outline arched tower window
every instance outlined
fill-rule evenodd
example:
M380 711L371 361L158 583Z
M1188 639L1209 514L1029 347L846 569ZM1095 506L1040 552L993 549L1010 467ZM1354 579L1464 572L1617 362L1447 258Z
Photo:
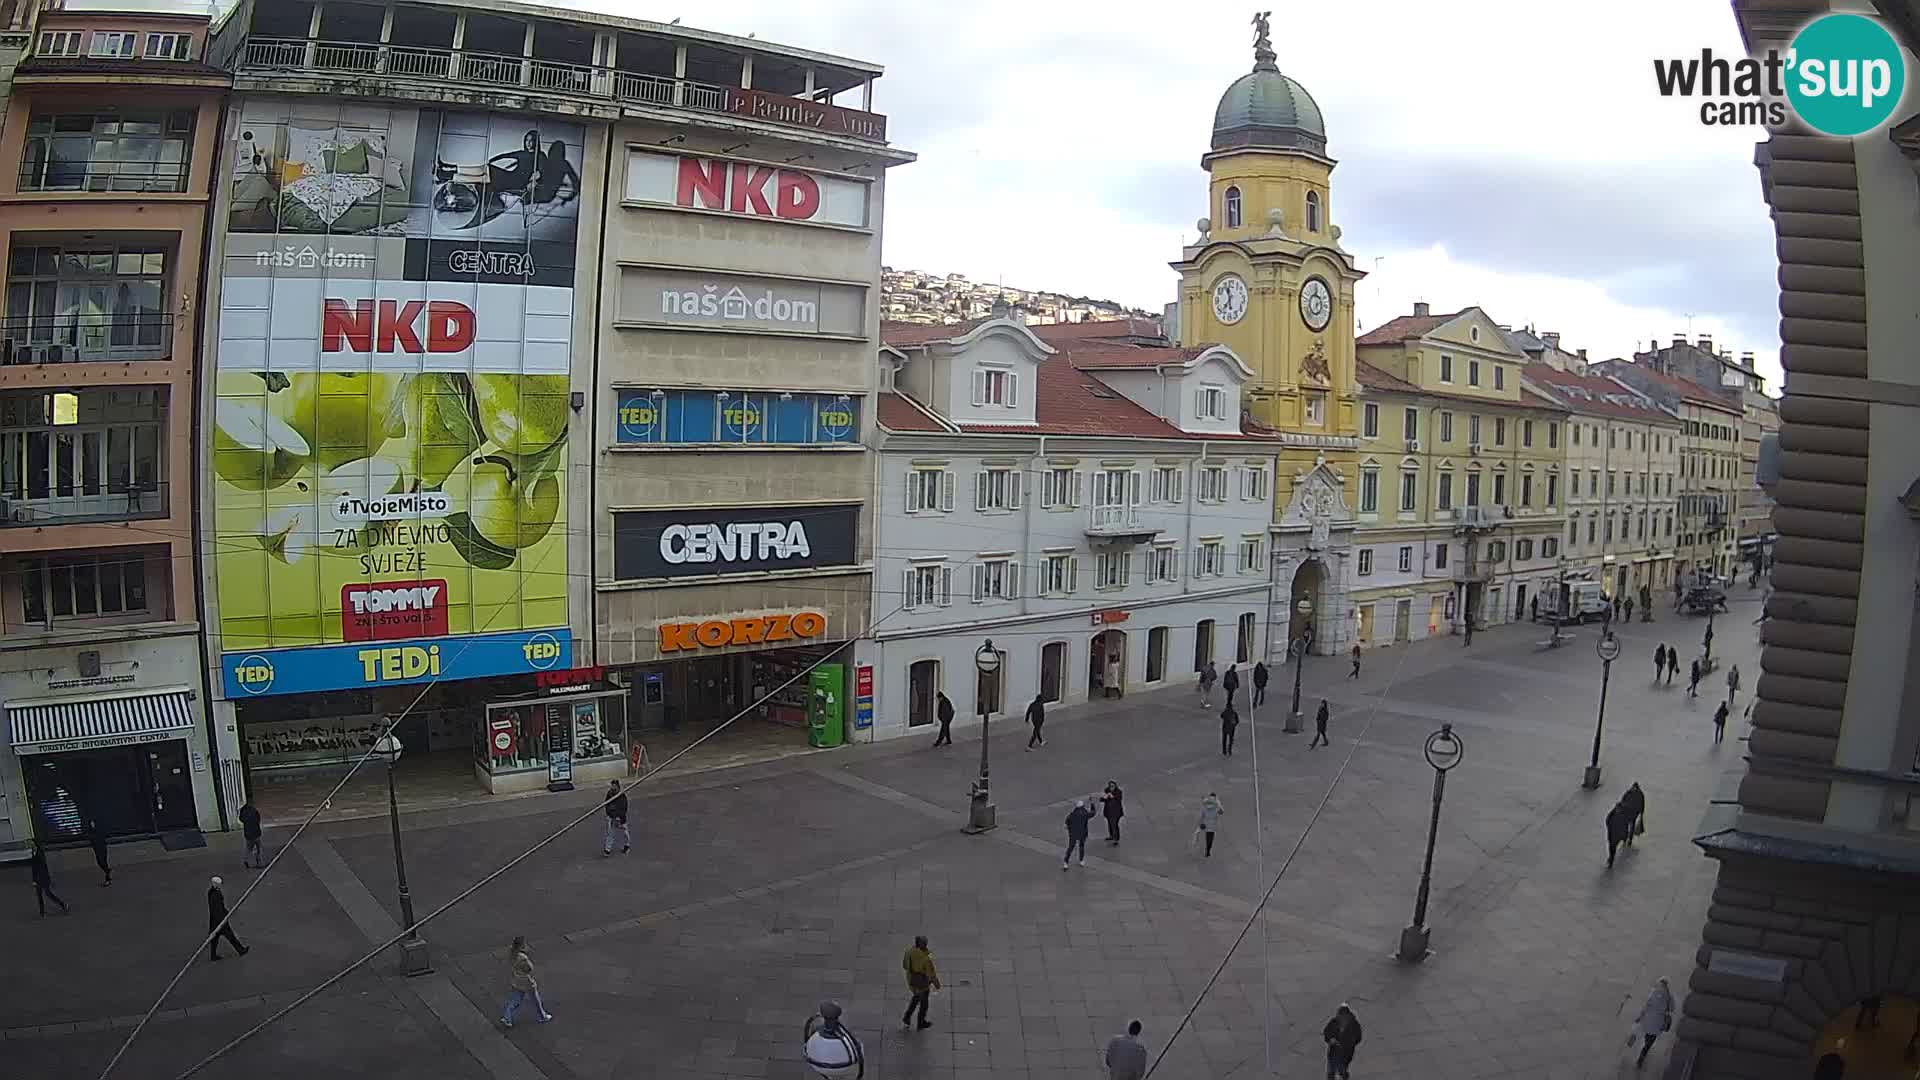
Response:
M1231 186L1226 189L1224 196L1224 215L1227 228L1239 228L1242 223L1242 216L1241 193L1237 186Z
M1308 231L1316 233L1321 230L1321 205L1318 193L1309 191L1306 196L1306 226Z

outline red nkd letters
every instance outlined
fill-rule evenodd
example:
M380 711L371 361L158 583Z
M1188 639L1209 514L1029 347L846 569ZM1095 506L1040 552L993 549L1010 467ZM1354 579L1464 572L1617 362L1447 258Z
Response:
M475 337L475 314L469 306L455 301L356 300L352 302L328 297L324 302L321 330L321 352L437 353L458 352L471 348ZM424 346L420 326L424 312Z
M807 173L774 167L718 160L681 157L677 165L676 204L685 207L794 220L809 220L819 211L821 203L819 184Z

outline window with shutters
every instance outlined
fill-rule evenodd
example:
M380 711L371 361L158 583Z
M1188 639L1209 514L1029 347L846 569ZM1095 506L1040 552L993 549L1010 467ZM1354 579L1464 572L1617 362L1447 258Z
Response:
M1442 411L1439 415L1440 422L1438 440L1443 443L1453 442L1453 426L1454 414L1450 411Z
M1052 509L1066 509L1079 506L1081 499L1079 472L1070 468L1057 467L1044 470L1041 474L1041 507Z
M1616 473L1612 470L1608 470L1606 477L1606 495L1612 498L1616 493Z
M1357 576L1368 576L1373 573L1374 565L1374 553L1372 548L1360 548L1357 554Z
M1379 477L1379 470L1374 468L1361 469L1360 476L1359 509L1362 513L1377 513Z
M1507 478L1505 474L1496 472L1492 478L1492 504L1497 507L1506 505L1506 482Z
M1247 534L1242 537L1239 547L1239 571L1244 575L1264 572L1263 537L1256 534Z
M1520 560L1528 560L1533 557L1534 543L1532 539L1523 539L1516 542L1516 558Z
M1496 417L1494 428L1494 445L1503 447L1506 443L1506 418L1502 417Z
M1008 511L1018 509L1021 504L1021 472L1011 468L986 468L976 473L975 494L976 509L980 511Z
M1399 510L1404 513L1411 513L1417 511L1417 495L1418 475L1417 471L1409 469L1401 472L1400 499Z
M1528 448L1532 447L1534 443L1534 421L1530 420L1523 420L1521 424L1521 430L1522 446Z
M1488 542L1487 549L1487 556L1489 561L1498 564L1506 559L1506 542L1497 540Z
M1010 600L1018 598L1018 565L1008 556L986 556L975 562L973 568L973 598L976 603L1000 600Z
M1168 583L1178 579L1178 550L1177 543L1161 543L1155 545L1148 553L1148 583Z
M1417 407L1406 407L1403 412L1404 437L1408 440L1416 440L1419 436L1419 411Z
M1077 560L1070 553L1047 554L1042 565L1040 591L1044 596L1070 596L1077 588Z
M1218 538L1201 541L1197 548L1195 572L1195 577L1222 576L1225 572L1224 541Z
M1159 504L1177 505L1183 501L1183 472L1178 466L1155 467L1151 475L1150 501Z
M1522 474L1520 484L1520 497L1519 502L1522 507L1530 508L1533 503L1533 476L1529 474Z
M944 563L929 563L911 566L906 570L903 592L905 608L911 610L950 605L952 598L952 568Z
M1551 422L1546 424L1547 438L1547 445L1549 449L1554 449L1558 448L1558 428L1557 423ZM1576 446L1577 444L1577 428L1576 430Z
M1439 381L1443 383L1453 383L1453 357L1448 354L1441 354L1439 358Z
M1398 570L1402 572L1410 572L1412 568L1412 559L1413 547L1409 545L1401 545L1398 550Z
M1453 473L1449 470L1441 470L1437 475L1436 498L1436 508L1442 510L1451 510L1453 506Z
M977 406L996 406L1010 408L1018 408L1018 373L1009 370L993 368L976 368L973 378L973 404Z
M907 471L906 482L906 512L910 514L948 512L954 509L953 480L952 473L944 467L917 467Z
M1579 542L1578 538L1579 524L1578 520L1570 520L1568 529L1567 542L1569 549L1577 548Z
M1197 499L1202 502L1224 502L1227 497L1227 469L1223 466L1209 466L1199 469Z
M1199 419L1226 420L1226 392L1223 386L1205 385L1196 390L1196 413Z
M1546 479L1545 502L1546 508L1551 509L1555 507L1558 501L1559 475L1555 472L1549 472Z
M1558 537L1549 537L1540 541L1540 554L1543 559L1556 557L1558 553Z
M1379 434L1379 407L1377 403L1366 403L1363 407L1363 415L1362 436L1369 438L1377 438Z
M1505 368L1501 365L1495 364L1493 368L1494 378L1494 388L1501 391L1505 386Z
M1243 500L1252 501L1264 500L1267 496L1267 469L1262 466L1244 466L1241 470L1241 490Z
M1471 507L1476 507L1480 505L1480 485L1481 473L1469 471L1466 478L1466 506Z
M1470 358L1468 366L1468 385L1477 387L1481 385L1481 368L1480 361Z
M1477 445L1481 444L1481 415L1472 413L1469 418L1469 435L1468 440L1470 444Z
M1446 569L1448 564L1449 548L1446 543L1435 544L1434 553L1434 569L1439 570Z
M1123 551L1102 551L1096 555L1095 576L1095 589L1108 590L1124 588L1130 584L1131 570L1131 553Z

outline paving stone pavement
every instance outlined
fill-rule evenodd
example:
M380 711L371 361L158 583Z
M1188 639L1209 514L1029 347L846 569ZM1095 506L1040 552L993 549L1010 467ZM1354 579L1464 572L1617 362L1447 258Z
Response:
M1693 650L1705 623L1668 616L1626 628L1608 702L1601 790L1581 791L1600 684L1591 629L1562 650L1538 650L1539 630L1521 626L1373 652L1355 681L1341 659L1308 659L1305 710L1330 700L1333 744L1319 750L1280 729L1291 675L1280 671L1231 758L1219 755L1217 719L1185 687L1055 712L1046 747L1029 752L1018 720L993 721L994 786L1001 827L983 838L958 833L977 756L977 725L939 751L922 738L650 783L633 794L633 854L601 859L597 823L589 820L425 929L438 970L428 981L399 978L389 957L368 965L201 1074L212 1077L668 1078L801 1077L799 1027L821 997L841 1000L877 1080L1040 1080L1099 1076L1098 1047L1134 1016L1156 1055L1219 966L1283 864L1264 919L1255 921L1155 1074L1165 1079L1322 1075L1319 1028L1336 1003L1351 1001L1367 1027L1355 1076L1593 1078L1632 1075L1622 1039L1653 977L1690 970L1713 870L1688 841L1743 746L1711 743L1712 698L1650 684L1650 652L1660 640ZM58 853L55 877L77 913L38 920L23 874L0 918L11 956L0 990L5 1075L93 1078L199 936L206 875L224 873L231 897L254 878L227 837L204 850L163 854L127 849L111 888L95 888L85 853ZM235 916L252 956L194 967L114 1076L167 1079L391 934L399 919L386 823L373 819L316 826ZM406 854L416 910L427 912L590 805L590 793L409 815ZM1441 721L1454 723L1467 755L1449 781L1434 865L1432 957L1410 968L1389 956L1412 909L1432 795L1421 742ZM1086 866L1060 869L1065 809L1112 778L1128 793L1122 844L1109 848L1097 820ZM554 1024L496 1027L511 935L530 938ZM916 932L930 936L944 982L927 1032L903 1031L900 953ZM1603 811L1636 779L1649 792L1649 834L1611 873L1604 868ZM1717 623L1716 646L1757 675L1752 601ZM1200 799L1211 789L1227 806L1213 858L1191 844Z

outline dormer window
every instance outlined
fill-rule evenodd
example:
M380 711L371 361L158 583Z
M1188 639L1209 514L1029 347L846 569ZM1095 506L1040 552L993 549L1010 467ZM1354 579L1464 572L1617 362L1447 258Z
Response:
M179 33L150 33L146 33L143 57L149 59L172 60L184 61L189 57L191 42L190 35Z
M1309 191L1306 196L1306 227L1309 232L1318 233L1321 229L1321 203L1317 192Z
M1009 370L992 368L977 368L973 376L973 404L977 406L996 406L1008 408L1018 408L1017 373Z
M1240 189L1236 186L1229 186L1226 190L1224 196L1224 216L1227 228L1239 228L1242 223L1242 203Z
M96 58L133 58L136 54L136 45L139 35L134 32L111 32L95 31L92 35L89 55Z
M1210 385L1201 387L1196 394L1196 413L1198 418L1204 420L1227 420L1226 407L1226 392L1224 387Z
M82 32L74 29L64 31L46 31L41 34L37 51L38 55L48 57L78 56L81 52Z

